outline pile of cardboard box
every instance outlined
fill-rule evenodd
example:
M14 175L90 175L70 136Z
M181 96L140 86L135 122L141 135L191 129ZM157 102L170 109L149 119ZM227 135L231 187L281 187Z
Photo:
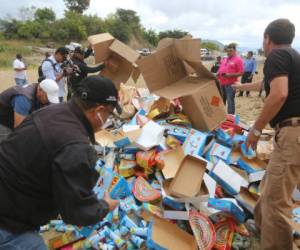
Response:
M64 225L61 221L52 222L41 230L46 231L52 228L59 231L72 233L74 237L66 244L56 244L54 248L67 249L169 249L173 250L216 249L231 249L232 245L237 244L235 239L239 236L250 236L244 225L245 221L253 216L253 208L259 196L259 184L265 173L267 156L265 152L263 159L259 159L253 151L245 149L245 140L249 127L241 122L238 116L226 115L223 103L213 75L202 64L200 58L200 40L188 37L183 39L168 39L160 42L157 52L141 59L137 53L108 34L101 34L88 38L94 49L96 62L110 60L111 65L106 68L102 75L112 78L118 87L130 77L137 79L140 73L144 79L148 89L130 89L129 99L125 98L124 105L132 105L136 111L126 114L127 120L121 119L120 126L101 131L96 136L98 143L99 161L95 167L100 176L94 191L99 199L103 198L104 191L108 190L112 198L120 201L119 206L96 225L82 228ZM126 96L126 87L122 86L123 96Z

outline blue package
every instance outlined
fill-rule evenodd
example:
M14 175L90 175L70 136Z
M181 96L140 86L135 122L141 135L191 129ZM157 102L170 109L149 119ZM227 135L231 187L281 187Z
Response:
M232 149L215 142L205 155L205 158L209 161L213 163L217 163L219 159L220 159L227 163L228 164L230 164L230 157Z
M123 150L124 154L135 154L140 151L140 149L136 147L130 146L126 146L128 147L124 147Z
M128 124L131 125L138 125L137 120L137 116L140 115L146 115L146 111L144 109L140 109L135 115L132 119Z
M180 203L171 199L167 197L164 197L163 200L163 204L173 209L178 211L182 211L185 210L185 207L183 203Z
M236 218L238 222L243 223L245 220L246 215L245 214L242 208L241 208L233 202L227 199L223 199L209 198L208 203L208 207L211 207L216 209L219 210L227 212L231 214Z
M254 168L241 158L239 160L238 158L237 164L239 167L240 168L247 172L249 174L254 173L258 171L260 171L260 169L256 169Z
M202 156L203 151L206 141L208 135L205 133L198 131L194 129L191 129L189 134L186 139L183 145L183 149L185 154L187 155L187 154L199 156Z
M118 148L122 148L131 144L131 142L128 137L125 137L119 140L115 141L114 140L114 145Z
M113 199L121 199L131 195L131 191L129 186L125 178L119 175L115 175L112 182L113 184L110 191L110 197Z
M190 129L183 127L173 125L169 124L165 124L167 125L163 125L163 126L167 132L167 134L173 136L181 142L184 143L189 134L190 130Z
M109 189L110 186L115 175L115 173L110 169L105 168L101 168L99 172L100 175L95 187L94 188L93 190L95 194L96 194L98 199L103 199L105 191Z
M215 131L217 140L227 145L232 145L231 138L232 140L231 136L222 129L221 128L217 128L219 129L215 129L217 130Z
M251 159L255 158L256 157L256 153L255 152L250 145L248 149L247 148L246 143L242 143L244 144L241 144L241 149L242 153L246 158Z

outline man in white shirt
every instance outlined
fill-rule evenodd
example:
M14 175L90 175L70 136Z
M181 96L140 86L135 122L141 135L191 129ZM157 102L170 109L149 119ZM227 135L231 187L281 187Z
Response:
M62 103L65 95L65 84L64 77L65 75L61 67L61 63L65 60L68 54L68 50L64 47L62 47L57 49L53 55L43 61L42 65L42 69L43 75L46 79L51 79L57 82L57 83L59 87L59 101Z
M15 78L16 85L25 85L27 83L26 76L26 69L27 69L23 61L22 60L22 55L17 53L16 58L13 63L13 67L15 72L14 78Z

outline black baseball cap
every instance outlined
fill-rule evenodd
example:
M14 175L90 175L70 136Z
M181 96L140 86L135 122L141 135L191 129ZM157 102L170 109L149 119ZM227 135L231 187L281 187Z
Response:
M84 100L101 104L109 104L115 107L118 113L121 114L122 110L119 104L118 103L118 92L115 86L111 80L105 77L99 76L89 76L87 77L81 81L80 85L76 90L75 94L83 100Z

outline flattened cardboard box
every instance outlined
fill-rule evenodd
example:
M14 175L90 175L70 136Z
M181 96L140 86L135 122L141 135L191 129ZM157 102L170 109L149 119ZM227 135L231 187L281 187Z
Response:
M119 90L120 82L126 83L128 80L134 69L135 62L140 56L138 53L123 43L119 41L112 36L108 33L101 33L103 34L94 35L89 37L88 40L92 45L94 50L95 56L95 63L103 62L108 59L110 59L111 67L105 67L100 74L112 80Z
M202 64L199 59L200 41L197 39L186 39L182 40L174 40L170 46L161 49L151 55L136 61L150 91L160 96L170 99L180 98L184 111L190 119L195 129L204 130L211 130L217 127L221 122L225 121L225 109L218 90L215 84L214 77ZM190 76L185 66L192 67L198 76L194 77Z

